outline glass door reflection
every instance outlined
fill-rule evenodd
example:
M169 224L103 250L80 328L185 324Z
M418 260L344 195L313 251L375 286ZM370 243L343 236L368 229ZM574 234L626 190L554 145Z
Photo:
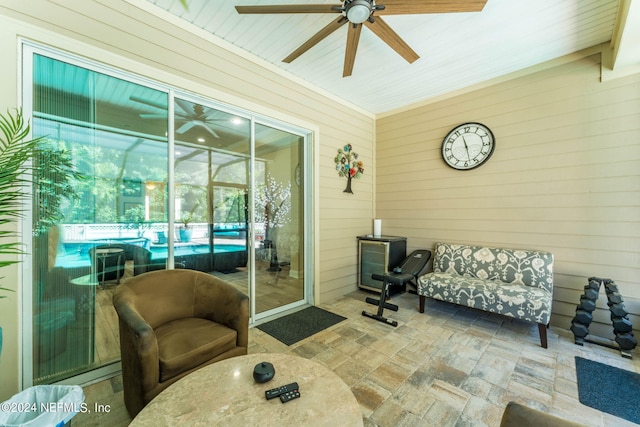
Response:
M255 185L255 226L258 243L255 247L255 308L256 313L271 314L274 310L305 301L304 277L303 188L301 181L304 137L262 124L256 124L255 131L256 180Z
M32 256L32 380L33 384L48 384L112 364L120 359L117 317L111 301L113 292L122 281L153 268L151 246L156 230L162 230L167 220L165 183L167 179L167 93L38 54L33 54L32 93L32 130L34 138L43 137L34 155L33 226L34 231ZM49 165L56 156L67 156L80 176L70 183L71 189L58 184L58 171ZM62 216L42 230L40 220L46 216L46 207L53 203L59 204ZM119 94L119 103L111 103L113 93ZM74 193L76 197L66 198L68 193Z
M246 118L217 109L203 103L175 98L175 161L174 165L175 183L175 212L176 234L174 238L175 264L177 268L187 268L214 274L237 287L245 294L249 294L250 272L248 256L249 238L247 197L250 180L250 164L251 122Z

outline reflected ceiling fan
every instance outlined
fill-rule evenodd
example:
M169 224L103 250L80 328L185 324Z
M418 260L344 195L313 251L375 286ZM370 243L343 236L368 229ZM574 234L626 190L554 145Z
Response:
M199 127L207 131L214 137L220 139L219 134L211 127L211 123L215 122L226 121L223 119L214 119L209 117L216 112L216 109L206 108L201 105L192 103L175 97L175 102L182 111L177 110L174 112L177 122L183 123L174 131L179 134L183 134L195 127ZM162 104L132 95L128 98L132 101L140 103L164 110L168 110L166 104ZM167 119L166 113L142 113L138 115L145 119Z
M299 13L303 14L320 13L337 13L341 15L313 36L283 60L283 62L290 63L344 24L349 23L343 71L343 78L352 74L358 42L363 24L406 60L411 64L420 57L379 15L422 14L465 12L480 12L488 0L344 0L341 5L319 4L262 5L252 6L235 6L238 14L278 14Z

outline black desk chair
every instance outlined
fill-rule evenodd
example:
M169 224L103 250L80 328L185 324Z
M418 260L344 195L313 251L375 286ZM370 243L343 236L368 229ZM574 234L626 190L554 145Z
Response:
M401 286L409 284L417 288L416 280L421 275L425 273L428 262L431 256L431 251L427 250L415 250L406 258L400 266L389 272L383 275L373 274L371 279L382 281L383 285L381 291L379 300L367 297L366 302L370 304L379 306L376 314L363 311L362 315L388 324L395 327L398 325L397 321L388 319L383 316L383 312L385 308L394 311L398 311L398 306L385 302L388 293L389 285L394 285Z

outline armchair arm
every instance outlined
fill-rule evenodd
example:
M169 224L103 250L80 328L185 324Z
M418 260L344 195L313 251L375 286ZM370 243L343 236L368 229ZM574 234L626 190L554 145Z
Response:
M138 412L145 404L141 398L159 385L159 352L156 336L152 328L142 317L136 309L135 294L128 288L120 287L114 296L113 303L119 317L119 324L123 378L134 378L138 380L123 385L132 391L128 396L135 396L141 400L132 404L139 407ZM127 408L131 411L127 401Z
M236 289L231 288L231 292L227 294L228 298L225 303L221 304L216 310L214 314L214 321L225 325L237 331L237 346L242 347L248 347L248 327L250 314L249 301L248 297Z
M206 314L204 317L215 322L226 326L237 331L237 346L242 347L248 347L248 326L250 313L249 312L249 300L247 296L227 283L219 279L215 278L213 279L219 282L214 287L206 287L207 296L201 299L196 299L209 306L200 307L199 311Z

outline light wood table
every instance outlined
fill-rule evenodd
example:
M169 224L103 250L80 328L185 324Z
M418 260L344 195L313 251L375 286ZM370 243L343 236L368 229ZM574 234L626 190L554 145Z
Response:
M300 357L284 354L262 353L236 357L209 365L194 372L164 390L139 413L130 425L131 427L150 426L262 426L363 426L362 414L358 402L348 386L336 374L320 363ZM278 397L267 401L264 391L291 383L298 382L301 397L283 404ZM254 365L264 361L272 363L275 369L274 379L265 383L256 383L253 378Z

